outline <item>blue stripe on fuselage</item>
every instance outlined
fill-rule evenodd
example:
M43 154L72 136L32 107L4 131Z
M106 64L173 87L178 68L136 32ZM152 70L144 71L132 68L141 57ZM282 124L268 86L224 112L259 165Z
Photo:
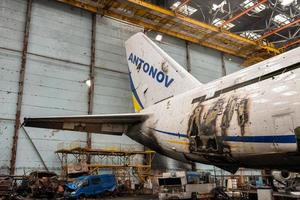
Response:
M131 89L138 103L143 110L144 108L144 107L138 95L136 90L131 76L131 72L129 70L129 76Z
M233 142L238 142L257 143L296 143L296 136L294 135L270 135L266 136L226 136L224 137L224 141Z
M296 143L296 136L294 135L270 135L266 136L224 136L223 139L224 141L229 142L236 142L255 143ZM180 137L187 138L189 137L185 134L178 133L165 131L160 130L151 128L152 129L159 133L175 136Z
M151 128L152 129L156 131L157 132L170 135L179 137L183 137L187 138L187 135L186 134L182 134L178 133L168 132L164 131Z

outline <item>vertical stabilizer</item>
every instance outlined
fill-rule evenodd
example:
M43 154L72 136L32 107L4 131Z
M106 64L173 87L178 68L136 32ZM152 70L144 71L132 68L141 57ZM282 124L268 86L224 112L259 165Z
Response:
M201 83L189 73L173 59L167 54L143 33L137 33L127 40L125 44L126 48L127 60L129 68L129 73L133 98L134 107L137 112L144 108L152 105L165 99L201 86Z

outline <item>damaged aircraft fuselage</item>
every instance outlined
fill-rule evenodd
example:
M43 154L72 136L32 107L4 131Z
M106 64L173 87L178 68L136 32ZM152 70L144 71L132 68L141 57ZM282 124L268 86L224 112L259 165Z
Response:
M121 135L125 134L134 140L164 155L186 162L197 162L215 165L234 173L240 167L257 168L282 169L300 172L300 47L292 50L231 74L209 83L203 84L188 72L143 33L136 33L125 42L126 58L128 63L129 77L134 108L137 113L110 114L96 115L25 118L24 126L87 132L91 133Z
M225 77L174 97L168 98L140 112L153 113L146 121L129 129L127 135L133 139L161 153L173 158L187 162L192 161L215 165L232 172L236 171L238 167L284 169L299 171L300 156L299 152L300 136L300 68L299 59L295 50L293 55L279 56L275 59L260 63L250 68Z

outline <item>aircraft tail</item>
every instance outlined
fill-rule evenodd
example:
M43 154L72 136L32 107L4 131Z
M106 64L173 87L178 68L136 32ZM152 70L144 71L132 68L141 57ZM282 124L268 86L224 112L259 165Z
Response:
M131 88L134 107L136 112L138 112L143 109L163 100L192 89L201 86L200 82L190 74L143 33L139 32L128 39L125 43L127 60L128 64Z

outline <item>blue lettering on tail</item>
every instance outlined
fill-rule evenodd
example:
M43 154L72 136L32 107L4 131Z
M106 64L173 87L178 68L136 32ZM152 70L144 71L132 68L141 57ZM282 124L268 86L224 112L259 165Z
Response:
M164 81L165 76L163 72L161 71L160 71L157 73L156 80L161 83L162 82Z
M137 56L132 53L131 53L128 58L129 61L133 64L140 68L142 67L142 71L147 74L159 83L164 83L164 85L167 89L174 81L174 80L175 79L171 78L162 71L155 67L151 65L147 62Z
M152 65L149 71L149 76L152 76L153 80L154 79L156 75L158 70L156 69L158 68L154 68Z
M172 77L169 81L169 79L168 74L165 79L165 87L169 87L174 80Z

